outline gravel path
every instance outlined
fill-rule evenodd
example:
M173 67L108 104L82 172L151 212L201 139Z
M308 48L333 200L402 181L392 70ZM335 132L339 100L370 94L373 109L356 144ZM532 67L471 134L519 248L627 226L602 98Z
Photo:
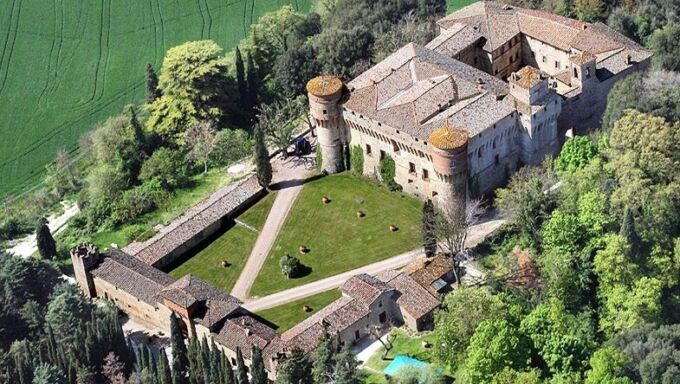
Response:
M48 225L53 236L67 228L67 221L80 211L75 203L61 202L64 212L58 215L52 215L47 217ZM35 232L10 244L12 246L7 251L7 252L24 258L29 257L37 251Z
M273 188L279 190L263 227L260 232L246 264L232 290L230 294L243 301L248 300L250 289L265 261L292 206L298 195L308 174L307 170L293 159L289 157L286 161L278 160L272 164L275 168Z

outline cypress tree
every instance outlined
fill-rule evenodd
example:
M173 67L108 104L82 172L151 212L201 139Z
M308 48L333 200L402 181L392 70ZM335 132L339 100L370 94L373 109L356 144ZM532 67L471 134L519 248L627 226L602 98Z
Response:
M188 355L189 367L188 373L189 375L189 382L192 384L199 384L203 377L203 367L201 359L200 343L196 337L189 339Z
M146 66L146 102L149 104L154 102L157 98L161 96L161 92L158 88L158 78L152 65L149 62Z
M422 226L423 244L426 257L432 257L436 254L437 246L437 241L435 233L435 215L434 206L431 200L429 199L424 203L422 217Z
M245 68L242 55L240 50L238 46L236 46L235 51L235 60L236 78L237 84L240 100L241 105L245 110L249 110L252 106L247 104L249 103L248 96L248 85L246 77Z
M251 367L251 378L250 380L251 384L267 384L267 377L262 356L262 352L260 348L255 345L252 346Z
M277 374L276 383L285 384L313 384L311 369L312 370L311 364L302 350L296 347L287 358L284 359L277 369Z
M236 353L237 357L236 356L237 363L237 384L249 384L248 377L244 361L241 350L238 346L237 349Z
M210 351L210 365L211 377L212 383L222 383L224 375L221 369L221 354L218 348L212 340Z
M160 348L158 361L157 368L157 372L156 376L158 380L158 384L172 384L172 375L170 370L168 358L164 348Z
M36 230L36 237L37 247L41 257L47 259L56 257L57 253L56 247L56 243L53 237L47 224L47 220L44 216L38 220L38 224Z
M268 188L272 178L272 167L270 162L269 155L265 142L263 129L259 124L256 125L254 134L255 138L255 158L257 178L260 185L264 188Z
M187 353L187 348L184 341L179 324L179 320L173 311L171 315L170 323L171 337L171 342L173 361L173 369L178 369L182 374L183 377L189 367L189 363Z
M355 358L350 349L346 346L336 357L335 375L335 384L359 384L359 379L357 375L357 367L358 363Z
M223 354L222 353L221 364L222 368L221 368L223 376L223 384L235 384L235 381L233 373L233 368L228 358Z
M319 344L314 351L313 358L312 375L315 383L324 383L328 381L331 373L332 373L335 364L334 359L335 352L334 341L326 332L322 338Z
M246 106L250 112L258 103L257 96L259 92L259 74L255 66L253 56L249 50L247 53L247 101Z
M633 213L631 207L626 206L620 230L620 235L627 239L627 240L631 246L632 255L628 255L632 258L635 258L640 249L641 244L641 240L636 230L635 225L635 221Z
M172 379L172 383L175 384L188 384L189 382L186 376L185 372L182 371L181 365L180 361L175 359L174 357L174 353L173 352Z

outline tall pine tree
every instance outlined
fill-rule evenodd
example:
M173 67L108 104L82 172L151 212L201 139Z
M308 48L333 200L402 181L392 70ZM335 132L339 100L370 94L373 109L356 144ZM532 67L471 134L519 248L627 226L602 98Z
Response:
M151 63L146 64L146 101L149 105L151 103L161 96L161 93L158 87L159 80Z
M422 228L423 244L426 257L432 257L436 254L437 246L437 241L435 231L435 213L434 206L431 200L429 199L424 203L422 217Z
M269 153L266 146L263 129L259 124L256 125L254 134L255 138L255 158L257 178L260 185L264 188L268 188L272 178L272 168L269 157Z

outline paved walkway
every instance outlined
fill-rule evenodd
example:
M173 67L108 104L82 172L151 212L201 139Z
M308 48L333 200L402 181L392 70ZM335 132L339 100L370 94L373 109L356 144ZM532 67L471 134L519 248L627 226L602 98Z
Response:
M253 312L271 308L307 297L338 287L351 277L358 274L365 273L370 275L374 275L380 272L391 269L398 269L411 263L420 257L424 257L424 250L421 248L378 262L333 276L307 284L282 291L260 298L255 299L251 301L246 301L243 307ZM466 247L473 247L498 228L506 221L495 217L492 218L476 225L472 226L466 242ZM482 274L470 263L463 263L470 274L477 275Z
M77 204L64 202L62 200L61 204L64 211L58 215L51 215L47 217L48 225L53 236L66 229L68 220L80 211ZM36 235L33 233L10 244L11 248L7 249L7 252L24 258L30 257L33 254L38 251L36 241Z
M308 174L307 170L292 158L285 160L278 160L273 163L274 171L273 189L278 189L277 195L263 227L260 232L246 264L232 290L230 294L243 301L248 300L250 289L265 261L289 212L301 189Z

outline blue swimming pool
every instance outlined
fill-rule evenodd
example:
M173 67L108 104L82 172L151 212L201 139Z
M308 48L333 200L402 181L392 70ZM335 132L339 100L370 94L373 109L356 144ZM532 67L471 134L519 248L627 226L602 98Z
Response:
M409 357L405 355L397 355L394 359L385 369L383 373L387 375L392 376L401 368L405 366L414 366L422 369L426 368L427 364L425 362Z

